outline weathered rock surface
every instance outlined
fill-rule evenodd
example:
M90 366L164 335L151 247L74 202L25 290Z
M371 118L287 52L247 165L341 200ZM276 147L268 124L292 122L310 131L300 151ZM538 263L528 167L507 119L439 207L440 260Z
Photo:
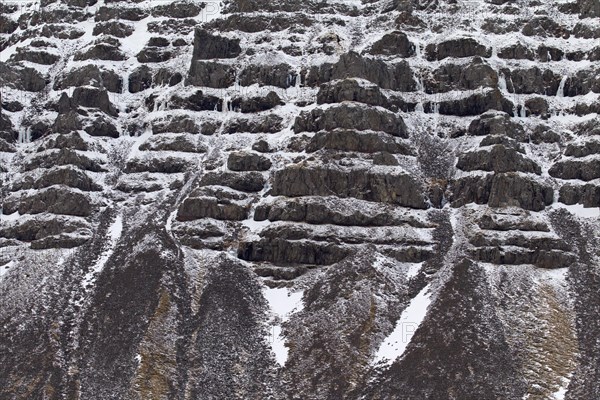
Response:
M354 1L228 0L221 3L189 1L43 0L38 3L0 2L0 369L0 399L187 399L426 399L497 400L598 399L600 394L599 303L600 107L598 0L548 1Z

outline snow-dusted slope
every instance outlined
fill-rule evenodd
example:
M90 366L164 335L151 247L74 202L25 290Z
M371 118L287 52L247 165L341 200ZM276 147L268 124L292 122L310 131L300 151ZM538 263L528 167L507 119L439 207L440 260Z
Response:
M0 399L213 399L236 398L315 399L600 399L599 294L600 120L600 7L597 0L557 1L512 0L270 1L45 0L0 2L0 197Z

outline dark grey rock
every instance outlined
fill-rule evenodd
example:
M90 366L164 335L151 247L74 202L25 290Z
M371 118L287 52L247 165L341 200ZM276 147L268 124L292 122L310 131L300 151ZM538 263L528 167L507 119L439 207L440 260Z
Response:
M596 159L593 159L588 161L578 160L566 160L555 163L549 170L549 174L554 177L564 179L577 179L585 181L588 181L600 178L600 160Z
M201 186L216 185L226 186L243 192L258 192L262 190L266 182L264 177L258 172L209 172L202 176L200 183Z
M426 208L421 186L414 178L407 174L388 174L365 170L355 169L347 171L329 167L301 167L296 165L287 167L274 173L272 194L291 197L308 196L324 196L334 194L340 197L352 197L363 200L378 202L399 204L403 206L422 209Z
M541 168L535 162L523 155L515 149L506 147L501 144L494 145L490 150L483 150L464 153L458 158L457 168L466 171L473 171L478 170L489 171L493 171L497 173L521 171L521 172L541 174Z
M230 65L215 62L197 61L192 61L191 67L186 81L186 85L201 86L215 88L226 88L232 86L235 80L235 68Z
M408 133L407 128L403 120L399 115L373 107L369 107L353 104L343 104L324 109L318 108L308 112L302 112L296 119L294 125L294 132L298 133L307 131L312 132L316 132L324 130L329 131L338 128L347 129L368 130L381 131L399 137L408 138Z
M57 186L53 186L46 189L41 190L30 196L22 196L18 198L8 198L4 200L3 209L5 213L10 214L18 211L20 215L27 214L37 214L47 212L57 214L79 216L90 216L92 209L92 205L87 195L71 189L67 187Z
M389 107L389 103L387 97L381 93L381 90L376 86L366 86L353 79L345 79L321 85L319 92L317 94L317 104L334 103L340 103L346 101L352 101L359 102L370 105L385 107Z
M227 160L227 168L233 171L265 171L270 169L272 164L269 158L258 154L253 153L237 152L231 152Z
M224 129L224 133L230 134L239 133L276 133L282 130L283 126L282 124L283 120L280 116L273 114L268 114L268 115L252 118L238 118L230 121Z
M98 23L94 26L93 33L94 36L103 35L109 35L114 36L120 38L124 38L130 36L134 32L134 28L129 24L119 21L110 21L106 22L102 22Z
M430 44L426 46L425 51L427 59L431 61L436 60L441 60L449 57L460 58L477 56L489 58L491 55L491 49L478 42L475 38L461 38L459 39L452 39L434 44Z
M192 60L201 60L225 58L234 58L241 54L241 48L239 44L240 39L230 39L223 37L214 35L202 29L195 29L194 46Z
M114 105L110 101L107 91L95 88L87 87L78 87L74 89L73 94L72 101L74 105L82 107L96 108L111 116L115 117L118 115L118 111Z
M380 39L373 44L369 50L369 53L375 55L390 55L402 57L411 57L415 55L415 45L411 43L404 32L394 31L393 32L386 34Z
M406 145L398 142L392 137L386 134L380 133L361 132L353 130L344 130L336 129L332 131L322 132L317 132L310 140L305 149L308 152L314 152L321 149L360 152L367 153L385 152L393 154L398 154L413 155L414 152Z

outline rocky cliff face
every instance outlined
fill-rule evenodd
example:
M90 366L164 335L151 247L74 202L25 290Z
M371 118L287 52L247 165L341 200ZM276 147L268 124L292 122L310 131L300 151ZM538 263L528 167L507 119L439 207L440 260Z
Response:
M600 3L596 0L397 0L267 1L227 0L222 3L191 1L45 0L0 2L0 191L0 399L530 399L600 399L600 100Z

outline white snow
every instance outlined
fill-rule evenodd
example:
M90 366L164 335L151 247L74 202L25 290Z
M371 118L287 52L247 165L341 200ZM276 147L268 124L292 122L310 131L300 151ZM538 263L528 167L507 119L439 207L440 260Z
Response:
M375 358L372 364L382 364L387 367L403 355L414 334L426 316L427 310L431 302L431 294L429 293L430 285L427 285L416 297L412 299L408 306L403 312L396 324L394 331L384 340L376 354Z
M564 400L568 389L569 384L571 380L570 376L566 378L563 378L563 386L560 387L553 395L552 399L555 400Z
M6 264L1 266L0 267L0 279L7 273L8 273L10 269L15 263L14 261L11 261Z
M586 208L581 204L567 205L560 203L555 203L552 207L559 208L563 208L567 210L573 214L579 217L586 218L600 218L600 207L592 207Z
M18 221L21 216L19 212L17 211L16 211L13 213L8 215L0 213L0 222Z
M303 291L292 292L287 288L270 288L265 286L263 290L263 295L269 304L271 312L273 316L270 323L270 331L268 336L268 340L271 346L272 350L279 365L284 366L288 357L288 349L285 345L285 338L282 331L282 324L287 321L294 312L302 311L303 307L302 299L303 295Z
M110 243L108 247L101 255L94 265L84 277L82 283L84 287L86 287L94 283L97 277L97 274L102 271L106 263L112 254L117 243L117 242L121 236L123 228L123 223L122 216L118 215L108 229L107 233L110 239Z

